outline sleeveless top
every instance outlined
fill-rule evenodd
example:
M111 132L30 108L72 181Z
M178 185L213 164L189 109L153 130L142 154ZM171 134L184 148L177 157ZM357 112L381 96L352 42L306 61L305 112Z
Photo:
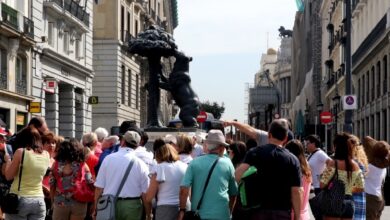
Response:
M50 158L48 152L44 151L40 154L35 153L31 150L26 149L24 155L23 167L22 172L22 176L20 184L20 191L18 191L19 177L20 167L17 174L15 177L11 187L11 192L23 197L42 197L44 196L42 188L42 181L45 174L50 164Z

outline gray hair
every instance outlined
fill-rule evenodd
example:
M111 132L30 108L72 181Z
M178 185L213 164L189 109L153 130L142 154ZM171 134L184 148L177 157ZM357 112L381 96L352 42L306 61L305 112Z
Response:
M101 127L98 127L95 131L95 132L97 136L98 141L101 142L108 136L108 132L105 128Z
M105 138L104 137L104 141L107 141L112 143L115 144L119 141L119 137L115 135L111 135L113 136L109 136Z

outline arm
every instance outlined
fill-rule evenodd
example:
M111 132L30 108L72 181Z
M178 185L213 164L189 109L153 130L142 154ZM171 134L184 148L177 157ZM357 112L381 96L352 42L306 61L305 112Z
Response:
M142 193L141 197L143 201L146 215L146 219L149 220L151 220L153 218L152 209L152 205L151 201L149 202L147 202L146 194L144 193Z
M301 205L303 193L303 188L301 187L291 187L291 193L292 207L294 211L294 218L295 220L299 220L300 219L300 215Z
M252 138L256 140L257 140L257 133L256 129L247 124L242 123L235 121L224 121L223 123L224 127L231 126L233 126L237 128L242 132L246 134Z
M184 210L186 209L186 205L189 194L189 189L191 188L182 186L180 187L179 204L180 211L179 213L178 220L182 220L184 216Z
M155 197L158 191L158 188L159 184L156 179L156 174L153 174L151 178L151 181L148 190L146 194L143 195L145 195L144 202L146 205L147 203L150 208L152 205L152 201ZM149 216L152 214L151 209L151 207L149 211L150 212L146 211L146 215Z
M5 169L5 176L7 180L12 180L17 175L19 168L23 151L22 147L21 149L20 147L15 153L12 161L11 163L9 155L6 156Z
M93 209L91 210L93 214L93 216L96 216L96 213L98 200L101 196L103 192L103 188L100 188L95 186L95 196L94 200Z
M235 178L238 183L240 182L242 176L246 170L249 170L247 169L251 166L250 165L246 163L243 163L239 165L240 166L236 168L235 173Z
M236 198L238 197L235 196L230 196L229 199L229 205L230 213L232 213L236 202Z

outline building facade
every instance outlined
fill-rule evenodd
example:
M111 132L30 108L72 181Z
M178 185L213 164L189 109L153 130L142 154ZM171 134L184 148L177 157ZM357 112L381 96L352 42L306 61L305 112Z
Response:
M0 18L0 119L5 122L11 131L16 132L25 126L28 121L30 116L28 112L28 108L30 101L34 100L32 90L32 79L33 52L35 44L35 35L36 29L32 20L33 14L30 6L33 1L0 0L0 10L2 14Z
M159 0L147 1L139 0L135 1L121 0L104 0L94 6L94 13L95 21L93 46L94 44L94 63L95 77L93 81L93 95L99 97L99 103L93 106L93 128L102 127L109 129L114 126L119 126L124 120L134 120L142 127L146 125L147 94L146 85L148 78L148 66L146 61L140 57L127 53L127 43L130 37L135 37L142 31L150 25L154 24L163 27L168 33L173 33L173 29L177 26L177 20L176 1L172 0ZM168 95L165 91L161 91L161 118L165 124L171 119L172 111L172 105ZM166 73L170 72L172 65L171 59L164 59L164 68Z
M357 96L358 109L353 113L353 129L354 133L361 137L369 135L377 139L388 141L390 140L389 128L390 122L390 113L389 74L390 70L389 66L390 58L390 2L385 0L371 1L353 0L352 11L352 79L354 87L354 92Z

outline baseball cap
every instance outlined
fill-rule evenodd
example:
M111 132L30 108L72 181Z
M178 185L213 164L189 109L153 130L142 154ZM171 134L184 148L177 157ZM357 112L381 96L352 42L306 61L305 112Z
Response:
M137 132L133 131L128 131L123 135L123 139L128 143L130 143L138 145L140 142L141 138L139 134Z

